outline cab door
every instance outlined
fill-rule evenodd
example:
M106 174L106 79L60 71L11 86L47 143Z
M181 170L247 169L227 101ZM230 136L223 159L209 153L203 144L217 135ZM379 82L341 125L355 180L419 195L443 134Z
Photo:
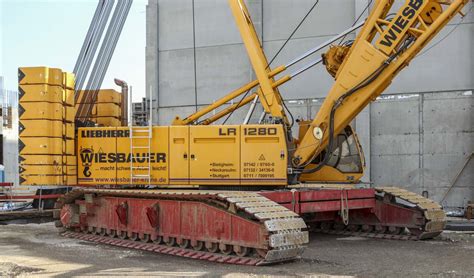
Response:
M240 126L236 125L231 125L219 126L190 126L190 183L198 185L240 185Z
M169 132L169 179L170 184L175 185L189 185L189 174L190 176L189 167L189 126L171 126Z

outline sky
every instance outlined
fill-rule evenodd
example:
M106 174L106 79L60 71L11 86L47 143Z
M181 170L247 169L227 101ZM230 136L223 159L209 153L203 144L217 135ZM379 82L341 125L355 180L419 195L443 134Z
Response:
M60 68L64 71L72 71L78 56L95 10L97 6L98 0L0 0L0 75L5 77L5 90L17 90L17 67L42 66ZM133 101L140 101L145 95L145 81L146 9L147 0L134 0L129 14L108 69L102 87L120 89L114 83L113 79L118 78L126 81L133 86Z

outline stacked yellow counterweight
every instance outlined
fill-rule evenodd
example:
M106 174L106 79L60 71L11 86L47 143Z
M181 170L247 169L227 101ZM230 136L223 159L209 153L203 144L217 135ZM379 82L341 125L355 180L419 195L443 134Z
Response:
M76 110L80 105L89 106L93 106L91 113L88 119L96 123L100 126L117 127L121 126L121 110L122 94L112 89L102 89L95 92L97 96L93 100L94 91L90 90L80 91L78 101L76 104ZM78 112L77 119L78 121L85 121Z
M75 132L74 119L75 115L74 100L74 91L75 79L74 74L63 72L59 69L43 67L22 67L18 71L19 83L19 163L20 185L77 185L77 162L75 154Z

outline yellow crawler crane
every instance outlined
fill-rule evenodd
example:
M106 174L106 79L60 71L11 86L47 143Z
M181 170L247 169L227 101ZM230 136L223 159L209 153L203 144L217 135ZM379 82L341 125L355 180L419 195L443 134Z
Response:
M344 33L349 33L362 27L352 45L332 46L322 59L336 80L314 120L301 123L298 139L292 138L291 127L278 87L319 62L314 62L292 74L277 78L278 74L321 48L314 49L286 65L270 68L243 0L228 0L256 75L257 79L184 119L177 117L172 126L144 128L78 128L78 184L90 186L154 185L155 189L78 189L59 199L57 205L61 210L57 224L65 230L65 236L120 246L219 262L253 265L292 260L300 255L308 241L308 229L381 238L426 240L440 234L445 226L444 213L439 205L417 194L391 187L359 189L355 187L363 173L364 163L357 137L349 124L366 105L380 95L393 79L449 21L467 4L468 0L441 1L437 0L409 0L389 19L394 0L377 0L367 19ZM243 125L209 125L258 98L269 118L265 124ZM207 114L242 94L243 99L207 118ZM144 180L129 174L135 170L150 174ZM336 181L343 185L319 185L311 183ZM206 187L200 191L194 187Z

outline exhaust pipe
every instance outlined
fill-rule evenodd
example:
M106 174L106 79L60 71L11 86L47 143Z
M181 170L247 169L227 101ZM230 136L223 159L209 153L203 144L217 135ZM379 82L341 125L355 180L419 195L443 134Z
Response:
M128 124L128 85L125 81L115 78L114 81L116 85L121 87L122 98L121 101L121 120L122 126L127 126Z

